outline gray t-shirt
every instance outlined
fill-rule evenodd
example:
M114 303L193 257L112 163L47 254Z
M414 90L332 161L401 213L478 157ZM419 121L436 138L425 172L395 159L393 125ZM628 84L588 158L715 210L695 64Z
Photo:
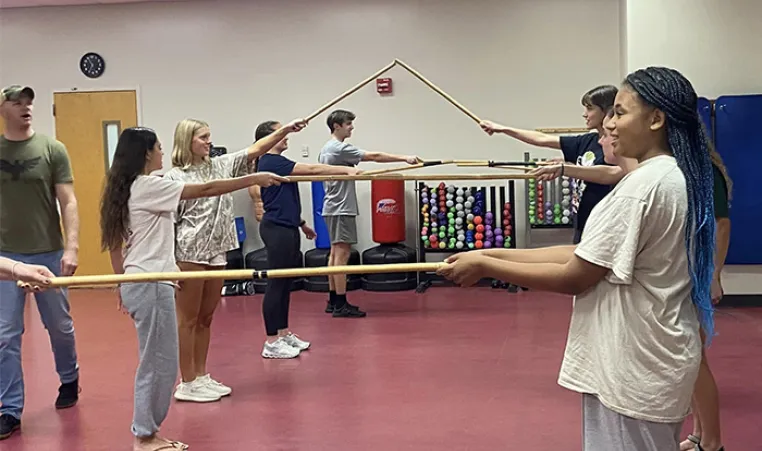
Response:
M357 216L359 212L357 201L355 183L354 181L327 181L323 183L325 192L322 214L324 216L337 216L342 215ZM361 162L365 154L365 152L348 143L341 142L332 137L321 150L318 160L321 164L344 166L355 166Z

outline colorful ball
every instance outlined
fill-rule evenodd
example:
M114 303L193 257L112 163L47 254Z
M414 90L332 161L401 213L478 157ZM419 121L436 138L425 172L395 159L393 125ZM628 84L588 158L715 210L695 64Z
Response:
M481 249L483 246L483 242L478 240L475 242L475 246L477 249Z
M491 248L492 246L492 245L491 241L487 240L488 241L484 241L483 246L485 248Z

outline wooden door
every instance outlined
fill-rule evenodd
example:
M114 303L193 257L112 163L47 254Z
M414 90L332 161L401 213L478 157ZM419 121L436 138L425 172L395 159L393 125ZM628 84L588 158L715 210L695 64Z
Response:
M100 240L100 202L106 175L120 133L125 128L137 126L137 100L135 91L105 91L103 92L67 92L54 94L54 109L56 138L66 146L71 162L74 178L74 187L77 198L80 223L78 269L76 275L113 274L108 253L101 251Z

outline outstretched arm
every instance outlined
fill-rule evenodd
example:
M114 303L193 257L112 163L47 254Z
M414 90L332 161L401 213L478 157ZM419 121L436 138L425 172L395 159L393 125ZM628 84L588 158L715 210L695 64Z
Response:
M480 125L484 131L490 135L497 133L505 134L528 144L540 147L559 149L561 148L560 140L560 136L551 135L540 132L509 127L489 121L482 121Z
M382 163L399 162L406 162L409 164L416 164L422 161L416 156L410 156L398 155L381 152L365 152L361 161Z
M528 173L539 181L551 181L561 176L565 176L593 183L604 185L616 185L624 176L627 172L619 166L607 166L603 165L591 166L585 166L561 163L561 164L550 165L539 167Z
M272 133L249 146L247 150L248 161L252 162L257 158L265 154L290 133L302 130L307 124L304 120L295 120L281 127Z
M216 180L204 183L193 183L185 184L182 191L180 199L193 199L197 198L218 196L247 188L254 185L266 186L277 185L281 183L288 182L288 179L269 172L259 172L254 174L250 174L245 176L226 179Z
M355 175L363 172L353 167L319 164L312 164L296 163L290 175L298 176L321 175Z
M563 245L561 246L555 246L531 249L483 249L476 251L469 251L472 253L478 254L500 260L518 263L551 263L564 264L571 260L574 255L575 245Z
M607 268L592 264L574 255L566 263L519 263L476 254L471 252L465 252L446 259L449 264L437 272L461 286L468 286L472 285L482 278L491 278L507 281L513 284L540 291L547 291L575 295L581 294L603 279L609 270Z

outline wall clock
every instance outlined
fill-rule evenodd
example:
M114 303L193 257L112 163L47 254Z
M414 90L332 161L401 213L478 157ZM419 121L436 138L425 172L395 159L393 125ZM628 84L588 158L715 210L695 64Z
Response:
M80 71L86 76L90 78L98 78L105 72L105 61L102 56L93 52L89 52L82 56L80 60Z

